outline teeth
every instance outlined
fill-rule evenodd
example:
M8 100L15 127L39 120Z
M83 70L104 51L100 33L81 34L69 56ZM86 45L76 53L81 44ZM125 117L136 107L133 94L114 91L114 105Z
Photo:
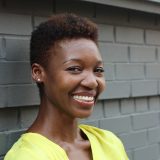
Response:
M73 98L78 100L85 101L93 101L94 99L94 97L84 96L80 96L77 95L73 96Z

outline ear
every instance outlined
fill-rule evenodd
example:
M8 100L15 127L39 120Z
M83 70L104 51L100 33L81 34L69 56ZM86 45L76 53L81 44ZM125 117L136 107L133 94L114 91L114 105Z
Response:
M38 83L42 83L44 80L45 73L44 68L39 64L36 63L32 64L32 68L31 66L32 72L32 78Z

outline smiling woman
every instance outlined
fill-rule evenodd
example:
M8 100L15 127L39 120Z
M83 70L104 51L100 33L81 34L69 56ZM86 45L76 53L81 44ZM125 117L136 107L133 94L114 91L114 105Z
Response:
M34 122L30 127L13 146L7 154L4 160L76 160L124 160L128 160L122 143L113 133L87 125L78 125L77 118L85 118L91 115L95 104L99 96L105 88L104 72L102 59L97 44L97 26L89 20L73 14L60 14L52 17L47 21L41 24L33 31L31 39L30 55L32 71L32 76L39 88L41 98L38 116Z

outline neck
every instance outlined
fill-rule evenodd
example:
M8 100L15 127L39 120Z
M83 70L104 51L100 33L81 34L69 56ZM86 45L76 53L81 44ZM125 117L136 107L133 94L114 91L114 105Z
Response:
M75 140L80 138L80 132L78 128L77 118L72 118L68 115L59 110L58 110L54 107L50 106L49 108L47 105L40 104L40 109L37 118L33 124L28 131L29 132L36 132L41 134L51 140L58 143L64 142L73 143Z

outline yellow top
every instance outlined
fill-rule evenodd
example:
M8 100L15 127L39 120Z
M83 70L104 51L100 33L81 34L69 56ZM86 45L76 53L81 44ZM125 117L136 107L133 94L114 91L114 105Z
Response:
M40 134L34 133L26 133L21 136L21 137L13 146L9 151L5 157L4 160L69 160L65 151L61 147ZM80 125L79 128L85 133L89 140L91 144L91 148L92 152L93 160L128 160L128 158L124 149L122 142L111 132L94 127L86 125Z

